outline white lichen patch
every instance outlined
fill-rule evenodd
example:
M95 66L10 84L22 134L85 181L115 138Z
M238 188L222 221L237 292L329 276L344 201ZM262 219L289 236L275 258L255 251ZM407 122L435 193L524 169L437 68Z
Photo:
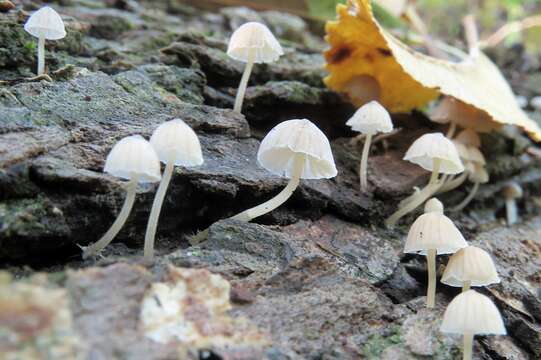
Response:
M265 336L261 333L245 319L232 317L227 313L231 308L229 297L230 289L229 282L218 275L213 274L204 269L189 269L170 267L168 282L153 283L143 300L141 309L140 324L142 330L147 337L159 343L176 343L182 347L199 348L219 347L232 345L255 346L262 345L267 342Z
M0 274L0 352L2 360L63 359L77 359L82 358L77 355L79 342L72 327L72 317L66 290L52 287L43 275L36 275L26 281L12 281L10 275L4 272Z

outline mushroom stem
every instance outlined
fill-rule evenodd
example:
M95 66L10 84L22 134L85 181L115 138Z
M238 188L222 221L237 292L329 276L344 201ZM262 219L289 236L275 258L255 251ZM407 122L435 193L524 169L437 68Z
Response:
M294 159L294 163L290 180L285 188L281 192L271 199L262 204L246 210L232 217L233 220L248 221L272 211L284 203L293 193L300 183L300 177L304 168L304 155L296 154Z
M448 128L448 130L446 134L446 137L450 139L453 137L456 131L456 123L452 122L451 122Z
M126 197L120 213L113 224L105 234L95 243L87 247L83 247L83 257L84 259L97 254L110 243L119 232L125 223L130 213L134 203L139 176L137 175L133 175L127 185L126 192Z
M253 58L252 56L246 64L237 92L234 107L234 111L241 113L242 111L242 107L246 89L254 63Z
M360 187L362 192L366 192L368 186L367 181L367 160L369 155L369 151L371 143L372 138L372 134L367 134L364 142L361 160L360 167Z
M433 159L433 169L431 177L428 183L421 191L417 193L386 220L385 223L388 228L393 228L401 218L409 213L425 202L430 196L432 196L439 186L438 177L440 166L440 160L436 158L437 159Z
M471 201L475 196L479 188L480 184L479 182L475 182L472 188L469 193L464 199L462 199L464 200L454 207L449 210L452 212L457 212L463 210Z
M44 74L45 64L45 38L42 36L38 38L38 50L37 48L38 54L38 62L37 75L41 75Z
M175 160L174 153L170 153L161 181L155 196L149 218L145 235L144 250L144 257L147 259L152 259L154 252L154 245L157 226L164 198L170 182L175 164Z
M427 249L427 257L428 277L427 300L427 308L433 308L435 305L436 281L436 261L437 249Z
M506 209L507 223L509 226L514 224L517 222L518 218L518 212L516 203L515 199L511 198L507 198L505 201Z
M462 291L463 292L464 292L469 290L471 286L471 281L469 280L467 280L463 282Z
M473 341L473 334L468 332L463 334L463 360L470 360L472 359Z
M443 181L442 184L438 190L437 193L443 193L454 190L464 183L468 176L468 172L464 171L461 175L458 176L453 179L450 179L446 181Z

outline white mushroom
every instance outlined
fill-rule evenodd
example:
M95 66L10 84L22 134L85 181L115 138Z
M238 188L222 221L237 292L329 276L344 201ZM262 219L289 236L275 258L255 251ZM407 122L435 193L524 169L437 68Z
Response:
M427 264L429 279L427 293L427 307L432 308L435 304L436 282L436 256L439 254L449 254L467 246L465 239L450 219L443 214L443 204L435 198L428 200L425 206L425 213L416 219L409 230L404 250L404 253L411 253L425 255L427 258Z
M425 201L437 191L441 185L441 181L437 180L440 173L447 174L457 174L464 171L464 167L459 157L458 152L453 142L440 133L432 133L423 135L412 144L404 157L404 159L416 164L427 170L432 172L429 182L420 192L414 194L404 202L401 205L397 211L386 220L387 227L393 227L398 221L402 217L415 209Z
M388 133L393 130L393 126L390 115L385 108L376 101L371 101L358 109L354 114L346 123L354 131L356 131L366 135L361 158L360 169L360 185L361 191L366 192L368 186L367 181L367 161L371 144L372 136L380 132L384 133Z
M162 180L155 196L147 227L145 237L144 254L145 258L152 258L154 251L154 244L156 231L158 220L163 202L173 171L174 166L184 166L188 167L201 165L203 161L202 153L200 143L198 138L194 131L185 123L179 119L174 119L160 125L154 132L150 140L151 145L155 150L161 162L166 165Z
M445 312L442 324L440 330L445 333L463 334L463 360L472 360L473 338L476 334L484 335L506 335L506 330L499 311L490 298L473 290L468 290L455 297L449 304Z
M473 183L473 185L468 194L460 203L450 210L454 212L461 211L473 200L479 188L480 184L488 183L489 179L489 175L484 166L480 164L471 162L467 165L468 171L468 177L469 181Z
M246 63L245 69L240 82L235 101L234 110L241 113L244 96L253 65L260 63L268 63L276 61L283 53L281 46L272 33L265 25L255 22L248 22L239 27L232 35L228 45L227 54L232 58Z
M130 214L135 199L137 186L138 183L149 183L161 181L159 158L150 143L140 136L136 135L123 138L113 148L107 157L105 165L104 171L114 176L124 179L129 180L127 184L127 195L123 206L117 218L109 230L104 234L100 240L90 246L83 248L83 258L97 254L111 242L121 229Z
M51 7L45 6L32 14L25 24L23 29L38 39L38 64L37 75L40 75L44 73L45 65L45 40L58 40L64 38L66 35L64 24L59 14L53 9Z
M485 286L501 282L495 266L490 255L484 250L474 246L468 246L459 250L451 256L442 276L441 282L450 286L461 287L463 292L469 290L471 286Z
M512 182L505 186L503 190L503 194L505 199L506 211L507 222L508 226L515 224L518 220L518 211L516 201L516 199L523 197L523 191L520 185L516 182Z

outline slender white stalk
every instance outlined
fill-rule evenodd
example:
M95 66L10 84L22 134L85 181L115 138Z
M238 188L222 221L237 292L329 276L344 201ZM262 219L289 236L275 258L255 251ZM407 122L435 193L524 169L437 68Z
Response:
M507 199L505 200L506 210L507 222L508 226L510 226L514 224L518 221L518 211L516 203L517 202L513 199Z
M242 107L246 89L254 63L251 57L246 64L237 92L234 107L234 111L241 113L242 111Z
M463 360L470 360L472 359L473 345L473 334L471 333L464 333L463 336Z
M446 135L447 138L452 139L456 131L456 123L452 122L451 122L448 128Z
M440 185L438 181L438 177L440 166L440 159L433 159L433 171L430 180L426 186L419 192L414 195L411 199L402 206L385 221L386 226L390 228L394 227L401 218L417 208L417 207L421 205L431 196L436 192Z
M154 245L157 226L163 202L173 173L175 158L173 152L169 157L159 186L155 196L149 218L145 235L144 250L144 257L148 259L152 259L154 252Z
M433 308L435 305L436 281L436 261L437 249L427 249L427 259L428 277L427 300L427 308Z
M130 181L128 182L126 190L126 197L122 208L118 216L113 224L109 229L102 237L102 238L92 245L83 248L83 259L97 254L110 243L119 232L125 223L130 213L134 203L139 176L133 175Z
M295 157L291 177L286 187L277 195L264 203L237 214L229 218L230 219L248 222L255 218L274 210L285 202L293 193L300 183L300 177L302 174L304 167L304 155L298 154ZM188 239L191 245L195 245L206 240L208 236L209 228L206 228Z
M469 193L464 199L462 199L464 200L454 207L449 210L452 212L457 212L462 210L472 201L475 196L479 188L480 184L481 183L476 182L473 186Z
M437 192L438 194L443 193L454 190L455 189L462 185L466 180L469 174L465 170L462 174L452 179L442 181L442 185L441 186Z
M367 161L369 154L370 146L372 138L372 134L367 134L364 142L361 160L360 167L360 187L362 192L366 192L368 187L367 180Z
M38 40L38 62L37 75L41 75L44 74L45 66L45 38L43 37L39 37Z
M468 291L469 290L471 286L471 281L469 280L467 280L463 282L462 292Z
M291 177L286 187L281 192L271 199L262 204L246 210L230 218L233 220L248 221L272 211L284 203L293 193L300 183L300 177L302 174L304 166L304 155L298 154L295 157Z

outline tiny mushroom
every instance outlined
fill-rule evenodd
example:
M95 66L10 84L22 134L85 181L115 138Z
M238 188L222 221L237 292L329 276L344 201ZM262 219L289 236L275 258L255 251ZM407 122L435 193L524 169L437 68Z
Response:
M476 334L484 335L506 335L506 330L499 311L490 298L473 290L469 290L460 294L453 299L446 308L440 330L445 333L463 334L463 360L472 360L473 338Z
M202 164L203 160L201 148L199 140L196 134L185 122L180 119L175 119L164 123L157 127L150 140L151 145L155 149L160 161L166 165L163 176L155 196L151 212L149 218L145 236L144 255L147 258L152 258L154 251L154 243L157 225L164 198L170 181L172 176L174 166L197 166Z
M454 143L440 133L432 133L423 135L412 144L403 158L416 164L427 170L432 172L429 182L421 191L415 193L400 205L398 210L387 219L385 223L389 227L393 227L399 220L402 217L415 209L425 201L437 191L441 185L441 181L437 180L440 173L447 174L457 174L464 171L464 167Z
M390 115L385 108L376 101L371 101L358 109L354 114L345 124L349 126L355 131L359 132L365 135L365 139L362 154L360 166L360 185L361 191L365 192L368 186L367 181L367 161L372 140L372 136L380 132L384 133L388 133L393 130L393 126Z
M32 14L25 24L24 29L30 34L38 39L38 64L37 75L44 74L45 66L45 40L58 40L64 38L66 35L64 24L59 14L53 9L51 7L45 6Z
M149 142L139 135L124 137L113 148L107 157L104 169L105 172L117 177L128 180L126 192L127 194L124 204L117 218L111 227L102 237L99 241L87 247L83 247L83 258L97 254L111 242L118 233L126 221L131 211L135 198L138 183L151 183L160 181L161 177L159 160L155 151Z
M518 211L516 201L516 199L523 197L523 191L520 185L516 182L512 182L504 186L503 193L505 200L506 211L507 223L510 226L514 224L518 221Z
M461 287L463 292L469 290L471 286L485 286L501 282L495 266L490 255L484 250L474 246L468 246L459 250L451 256L442 276L441 282L450 286Z
M444 209L443 204L438 200L433 198L425 203L425 213L417 218L409 230L405 246L404 253L411 253L425 255L427 259L428 276L429 276L427 295L427 307L432 308L435 304L436 282L436 256L439 254L451 254L462 248L467 246L465 239L450 219L443 214Z
M257 22L248 22L239 27L232 35L230 39L227 51L228 56L236 60L241 61L246 63L244 71L237 92L234 109L237 112L241 113L244 96L250 75L252 70L253 64L275 62L283 53L281 46L272 33L265 25Z

